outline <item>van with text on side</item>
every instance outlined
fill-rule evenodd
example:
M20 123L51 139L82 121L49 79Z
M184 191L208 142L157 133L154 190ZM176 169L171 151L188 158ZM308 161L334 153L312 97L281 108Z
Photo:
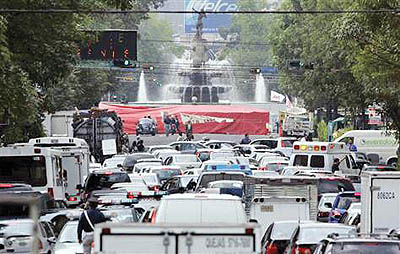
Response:
M62 170L65 171L64 178L66 182L65 191L66 204L69 206L76 206L81 202L80 198L80 194L82 190L82 186L84 185L84 180L89 174L90 153L88 144L85 140L77 138L67 137L43 137L29 140L28 144L37 147L44 147L63 152L62 153L61 162Z
M390 165L397 163L397 155L396 153L399 145L397 141L393 132L386 131L382 130L353 130L347 132L335 140L335 142L347 142L350 140L352 140L357 149L357 152L365 153L372 163L376 164L381 163L385 164Z
M31 185L33 190L43 193L47 193L57 201L65 201L65 180L61 165L62 152L47 148L19 145L14 146L4 147L0 147L0 182L13 183L25 183Z
M319 170L332 171L332 167L335 159L339 159L340 162L338 167L339 171L334 173L348 174L351 175L359 175L359 170L353 156L346 148L345 143L323 142L295 142L293 146L293 152L290 158L289 166L298 166L309 167L315 170L317 169Z

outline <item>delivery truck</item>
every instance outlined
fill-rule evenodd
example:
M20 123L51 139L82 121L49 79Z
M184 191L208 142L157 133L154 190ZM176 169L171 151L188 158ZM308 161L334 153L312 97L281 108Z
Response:
M362 203L361 212L361 233L368 233L387 234L393 229L400 228L400 172L363 172L361 176L361 205Z
M132 224L104 223L96 225L94 233L94 245L95 253L109 254L114 253L122 254L125 253L169 253L184 254L188 253L193 254L219 254L260 253L259 225L253 223L247 224L175 224Z
M250 220L255 220L260 224L262 232L267 229L269 225L275 221L290 220L316 220L318 211L318 179L309 177L282 177L262 178L248 177L245 181L243 198L245 202L245 207Z

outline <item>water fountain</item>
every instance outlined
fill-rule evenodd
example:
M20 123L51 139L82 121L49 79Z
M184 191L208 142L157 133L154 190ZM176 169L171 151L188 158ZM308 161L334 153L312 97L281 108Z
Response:
M258 74L257 73L256 80L255 97L255 101L258 103L262 103L267 101L266 94L266 87L264 78L262 74L262 73Z
M146 88L145 79L144 71L142 71L140 75L139 83L138 94L137 102L146 102L148 101Z
M227 60L219 61L209 59L209 51L205 45L207 41L202 37L203 31L203 23L202 19L206 17L205 12L199 12L197 27L197 31L191 43L191 49L186 51L181 59L176 59L172 65L174 68L178 68L177 75L172 78L170 83L163 92L165 100L177 99L181 102L191 102L194 97L201 103L216 103L229 99L229 93L232 89L233 78L232 71L228 69L229 64Z

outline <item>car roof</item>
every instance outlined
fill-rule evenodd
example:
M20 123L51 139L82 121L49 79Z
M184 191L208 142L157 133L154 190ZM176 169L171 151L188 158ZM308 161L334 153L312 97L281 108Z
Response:
M194 193L186 193L184 194L173 194L166 196L163 197L163 200L240 200L240 198L232 195L224 194L214 194Z
M304 229L305 228L328 228L326 227L333 228L350 228L348 229L354 228L353 226L343 225L345 224L331 223L314 222L312 223L300 224L299 226Z

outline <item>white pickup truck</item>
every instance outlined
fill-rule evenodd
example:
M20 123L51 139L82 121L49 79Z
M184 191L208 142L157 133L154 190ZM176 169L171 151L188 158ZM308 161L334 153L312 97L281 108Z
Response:
M96 225L94 236L94 245L95 253L108 254L119 253L161 253L198 254L202 253L213 254L228 254L260 253L260 246L258 236L259 225L253 223L249 224L171 224L125 224L105 223Z

